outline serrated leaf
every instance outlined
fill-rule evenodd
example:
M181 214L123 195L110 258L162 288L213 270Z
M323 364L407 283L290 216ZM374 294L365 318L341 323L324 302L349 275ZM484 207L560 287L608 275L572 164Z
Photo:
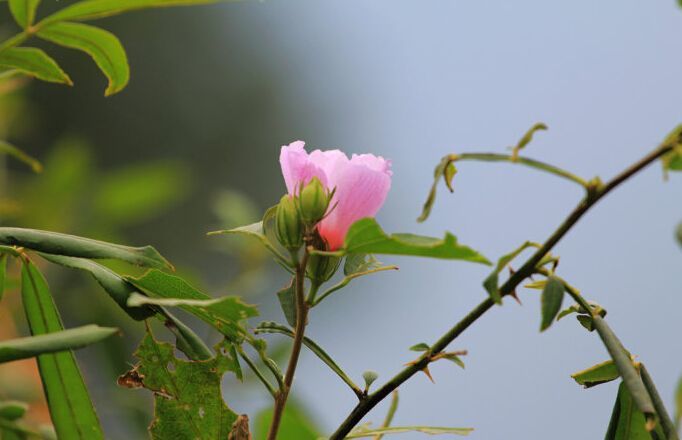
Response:
M295 291L294 281L292 280L287 287L282 289L277 292L277 296L284 315L288 323L292 328L296 326L297 314Z
M5 141L0 140L0 154L5 154L29 166L34 172L38 173L42 172L43 168L42 164L37 160L25 153L21 150Z
M106 17L140 9L165 7L180 6L185 6L215 3L219 0L84 0L64 8L46 18L44 22L49 23L68 20L71 21L80 21L89 20Z
M36 10L41 0L8 0L10 11L16 22L24 29L32 25L35 17Z
M98 342L111 336L118 332L118 328L100 327L96 325L87 325L79 327L36 336L17 338L0 342L0 363L29 358L44 354L76 349Z
M104 438L98 419L72 351L63 351L55 354L45 354L38 356L38 365L53 424L59 438L71 439L95 440ZM26 261L22 269L22 298L30 330L33 335L40 335L62 331L63 326L45 279L32 262Z
M241 339L245 331L243 321L251 317L257 316L257 310L255 306L243 303L239 297L233 296L218 298L213 298L195 288L181 278L153 269L138 277L123 277L150 297L142 300L151 303L156 298L160 299L159 304L169 306L176 305L188 312L193 314L213 326L227 337L234 339ZM170 302L163 300L170 298Z
M54 59L50 57L42 50L35 48L14 47L6 49L0 52L0 67L15 69L20 71L25 74L47 82L61 83L69 85L73 84L69 77L59 66Z
M136 320L142 320L154 315L156 312L152 309L148 307L132 307L128 306L127 301L131 294L138 292L134 286L127 282L120 276L109 269L93 261L87 259L57 255L45 254L41 253L41 256L48 261L69 268L81 270L91 274L92 276L112 299L132 318Z
M480 254L469 247L458 244L456 237L448 232L443 239L404 233L399 233L387 235L373 218L365 218L353 223L346 235L343 248L333 254L339 255L358 254L377 254L415 256L445 259L454 259L486 264L490 264L488 260Z
M563 300L565 289L563 282L555 276L549 276L545 286L541 295L541 311L542 317L540 331L546 330L552 323L560 311Z
M411 432L415 432L432 435L439 435L448 434L462 436L468 436L473 430L473 428L434 427L428 426L406 426L404 427L389 427L373 429L365 427L362 427L351 432L346 438L348 439L372 437L378 435L386 435L406 433Z
M646 420L644 415L636 406L625 384L621 382L618 391L617 397L607 431L605 436L605 440L654 440L666 438L660 423L656 424L653 432L654 436L646 430Z
M409 350L414 351L421 352L430 350L430 346L427 343L421 342L410 347Z
M614 364L613 360L609 360L570 375L577 383L587 388L588 388L617 379L620 375L615 364Z
M140 247L131 247L60 233L30 229L4 227L0 227L0 244L23 247L32 250L50 254L93 259L113 259L125 261L136 265L159 268L172 268L171 264L160 255L157 250L150 246Z
M496 304L502 304L502 299L498 289L499 276L500 272L515 258L526 249L530 247L540 247L537 243L527 241L521 245L521 246L509 253L499 258L494 270L483 282L484 287Z
M57 22L40 28L36 36L62 46L80 50L90 55L108 80L108 86L104 93L106 97L121 91L127 84L130 76L127 56L118 38L113 34L105 30L92 26L79 23Z
M134 355L140 360L133 371L141 378L142 386L154 393L155 411L154 418L150 427L151 437L158 440L177 439L193 439L210 440L226 438L237 416L224 402L221 390L222 376L228 371L235 372L238 368L237 360L230 354L230 350L217 350L220 354L213 358L205 361L187 361L176 358L173 354L173 345L156 341L150 334L146 334Z

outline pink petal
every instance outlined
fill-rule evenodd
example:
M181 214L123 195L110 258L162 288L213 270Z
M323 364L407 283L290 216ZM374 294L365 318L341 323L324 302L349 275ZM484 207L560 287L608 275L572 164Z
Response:
M284 178L288 193L294 195L302 184L304 185L310 181L315 176L319 178L322 184L326 186L328 180L324 171L318 166L310 160L310 158L304 148L305 143L302 141L296 141L287 146L281 146L280 162L282 173Z
M358 155L354 154L349 162L357 164L362 164L374 170L384 172L391 176L393 172L390 170L391 162L387 160L380 156L376 156L372 154L364 154Z
M391 179L390 162L373 156L349 161L343 168L335 169L335 178L332 183L336 188L336 193L332 202L332 206L337 205L319 225L320 234L326 239L331 250L337 249L341 247L349 227L356 221L365 217L373 217L383 205L391 185ZM361 157L356 155L353 159Z

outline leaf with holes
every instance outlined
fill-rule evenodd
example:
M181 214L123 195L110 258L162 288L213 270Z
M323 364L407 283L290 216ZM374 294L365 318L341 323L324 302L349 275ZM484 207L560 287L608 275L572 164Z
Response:
M59 22L42 27L36 34L41 38L65 47L81 50L91 56L108 80L108 86L104 93L106 97L121 91L128 83L130 74L126 53L117 37L113 34L105 30L93 26L77 23Z
M154 393L155 412L150 431L153 439L194 439L209 440L226 438L237 416L224 402L221 390L222 377L227 371L235 372L239 371L238 361L231 350L218 346L216 357L203 361L187 361L176 358L173 353L173 346L167 343L156 341L150 334L146 334L134 355L140 360L131 373L127 373L128 377L136 377L141 379L141 385Z

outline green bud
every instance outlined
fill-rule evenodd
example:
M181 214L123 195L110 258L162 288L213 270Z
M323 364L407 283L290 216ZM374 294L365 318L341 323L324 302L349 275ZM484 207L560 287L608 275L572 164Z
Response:
M365 371L362 375L365 382L365 390L369 390L369 389L371 385L378 377L378 373L374 371L368 370L369 371Z
M307 274L309 278L319 283L327 282L336 272L340 264L341 258L337 257L327 256L313 254L309 256L307 267Z
M311 181L305 186L301 190L299 198L299 212L304 223L308 225L315 225L325 216L330 202L330 195L321 182L317 177L313 177Z
M276 234L279 241L285 248L292 250L299 249L303 243L303 227L299 216L294 197L285 194L281 199L276 211Z

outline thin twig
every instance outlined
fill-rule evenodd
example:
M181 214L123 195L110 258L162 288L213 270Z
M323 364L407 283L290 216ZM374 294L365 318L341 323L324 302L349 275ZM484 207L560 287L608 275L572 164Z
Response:
M557 229L517 272L512 275L500 288L500 296L506 296L514 292L517 286L535 270L536 266L549 251L555 246L589 209L595 205L598 201L622 183L665 154L673 150L674 145L668 144L659 147L619 174L606 184L601 186L595 185L590 186L586 197L582 200ZM389 394L399 386L428 365L429 357L424 357L413 364L409 365L355 407L335 432L330 436L330 440L341 440L360 422L365 415ZM489 296L431 346L434 354L443 350L458 336L490 309L495 304Z

